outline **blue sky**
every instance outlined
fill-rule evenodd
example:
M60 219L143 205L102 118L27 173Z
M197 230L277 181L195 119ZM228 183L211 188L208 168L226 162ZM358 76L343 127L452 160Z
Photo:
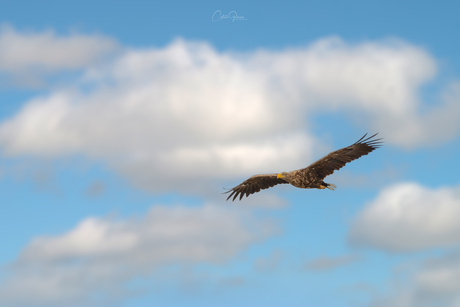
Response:
M458 306L460 299L460 183L457 177L460 122L460 45L457 36L459 5L448 1L358 1L208 2L192 3L177 1L159 5L146 1L2 1L0 12L0 227L0 306L251 306ZM278 186L238 202L225 202L222 187L231 188L253 174L279 172L302 168L331 151L356 142L365 132L377 133L386 140L383 147L348 165L325 180L338 186L336 190L301 190L288 186ZM217 9L224 15L234 11L245 20L211 20Z

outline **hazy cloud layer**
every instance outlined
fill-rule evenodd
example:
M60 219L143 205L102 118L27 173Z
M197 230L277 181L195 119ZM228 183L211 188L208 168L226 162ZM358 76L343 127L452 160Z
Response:
M455 307L460 305L460 254L458 250L455 252L447 253L438 257L426 260L414 270L407 272L403 283L394 281L394 286L390 295L386 295L371 302L370 306L375 307L391 306L400 307Z
M86 189L85 193L86 195L92 197L96 197L102 195L106 190L106 185L104 182L100 181L95 181Z
M259 270L260 271L269 271L276 270L279 266L285 256L282 250L278 249L273 249L270 254L265 257L260 257L255 260L254 265L255 269Z
M103 299L112 292L116 292L120 295L126 294L125 284L135 278L148 278L154 274L157 269L172 265L191 266L204 263L218 265L229 261L252 244L274 233L273 225L267 221L257 220L244 212L211 205L205 205L200 207L164 206L154 206L145 217L119 220L91 217L82 221L73 229L61 235L38 237L31 241L23 250L15 263L11 264L5 276L0 281L0 305L40 306L76 304L86 305L94 301L95 296Z
M312 271L327 271L331 270L351 264L360 260L360 257L356 255L345 255L343 256L332 257L324 256L310 260L303 265L304 269Z
M17 85L39 86L43 81L39 79L44 75L61 71L80 69L87 67L98 62L105 56L113 52L119 48L116 41L107 37L100 35L94 35L72 34L68 36L59 36L54 31L50 30L43 32L19 31L8 25L5 24L0 27L0 73L7 73L10 81Z
M87 68L75 87L57 89L49 95L30 100L19 113L0 124L0 145L5 155L14 156L29 155L48 157L82 154L92 159L101 160L139 186L156 191L197 191L203 188L203 181L247 176L256 173L274 172L304 167L316 156L324 153L325 145L315 139L309 129L310 123L316 113L341 111L369 131L379 131L387 143L409 148L447 140L458 132L460 109L456 99L457 86L452 84L441 103L426 111L418 97L420 87L435 76L437 67L434 59L422 49L401 41L391 40L349 44L338 38L328 38L316 42L308 47L278 51L258 51L242 53L216 51L209 44L177 40L164 48L139 50L127 49L107 65ZM444 139L438 138L447 126L451 134L442 133ZM350 137L350 142L355 141L360 135Z
M349 239L352 244L368 246L390 251L401 252L418 250L430 248L451 246L460 244L460 187L446 187L435 189L428 188L415 183L401 183L384 189L373 202L367 205L357 217L350 230Z

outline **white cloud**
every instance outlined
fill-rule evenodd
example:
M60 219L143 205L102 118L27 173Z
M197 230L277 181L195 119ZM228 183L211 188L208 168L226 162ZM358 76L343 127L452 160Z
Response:
M128 177L139 186L155 191L176 190L198 190L204 181L207 186L211 180L294 169L306 166L318 152L322 145L313 137L308 129L310 121L316 113L343 110L362 120L361 124L369 126L369 131L379 131L386 141L406 148L438 142L438 132L447 126L452 132L444 138L454 137L458 131L457 116L460 111L454 95L436 109L440 112L419 116L422 105L418 98L420 86L432 78L436 72L436 62L422 49L400 41L388 40L350 45L337 38L328 38L317 42L308 47L269 52L264 50L244 53L218 52L207 44L178 40L162 49L127 50L107 65L88 68L76 88L55 90L50 96L31 99L18 114L0 125L0 145L5 156L34 155L45 157L82 154L94 159L105 161L111 168Z
M139 185L155 190L174 189L195 189L194 185L201 184L196 179L246 176L258 172L273 172L273 168L286 169L304 166L312 155L313 139L302 131L300 114L290 117L291 107L274 104L264 91L263 82L257 75L248 78L242 64L227 55L217 53L205 44L196 44L179 41L164 50L136 51L128 52L108 69L88 72L87 82L97 84L101 87L88 95L65 91L56 93L49 97L36 99L28 103L16 117L4 123L0 129L0 141L6 155L30 154L49 157L78 153L83 153L90 157L107 161L110 166L129 177ZM112 87L103 86L107 82L116 84Z
M94 35L72 34L68 36L58 36L54 31L50 30L42 32L29 32L25 31L19 32L12 27L4 24L0 28L0 72L11 73L10 77L15 79L15 82L24 85L36 85L40 82L39 75L57 72L65 70L72 70L84 68L97 62L104 57L118 49L118 45L113 39L100 35Z
M457 252L445 254L436 258L431 258L427 260L414 271L410 272L403 283L398 282L389 294L374 300L370 305L378 307L382 306L409 307L455 307L460 305L460 254Z
M400 183L385 189L378 195L376 199L366 206L353 223L350 232L349 237L352 244L370 246L390 251L411 251L429 248L458 245L460 241L460 187L448 187L433 189L421 186L415 183Z
M73 229L61 235L39 237L31 241L22 252L0 284L0 304L4 306L9 304L23 306L87 304L93 302L94 297L103 297L110 292L124 293L126 283L135 278L148 278L158 269L171 265L193 266L197 264L206 263L217 265L230 261L252 244L274 233L273 225L267 221L257 220L246 213L211 205L206 205L201 207L163 206L154 206L145 217L121 220L105 219L91 217L82 221Z

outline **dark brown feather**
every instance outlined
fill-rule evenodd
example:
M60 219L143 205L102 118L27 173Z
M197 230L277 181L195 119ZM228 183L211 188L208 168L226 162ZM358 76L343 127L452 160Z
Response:
M366 138L366 133L360 140L349 146L332 152L305 168L287 173L283 173L284 178L277 178L277 174L255 175L251 177L239 185L224 193L230 193L227 200L233 197L232 202L239 196L240 201L245 194L247 196L258 192L261 190L269 188L279 184L289 183L294 186L301 188L323 188L335 185L324 183L323 180L326 176L331 175L334 171L342 168L345 164L357 159L364 155L368 154L382 145L381 139L375 139L376 134Z
M247 196L268 188L272 187L278 184L282 184L289 183L281 178L277 179L277 174L267 174L263 175L255 175L246 180L239 185L228 191L223 194L230 193L227 200L233 196L232 202L239 196L240 201L245 194L247 198Z
M366 133L363 137L353 144L330 153L312 164L306 168L299 170L302 173L313 173L317 175L319 179L323 179L327 176L333 174L335 170L341 169L345 164L368 154L377 148L378 148L382 145L381 139L375 139L376 134L366 138L367 134Z

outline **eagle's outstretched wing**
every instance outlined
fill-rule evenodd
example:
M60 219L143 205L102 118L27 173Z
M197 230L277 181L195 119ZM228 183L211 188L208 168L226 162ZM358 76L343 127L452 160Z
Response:
M227 200L233 196L232 202L239 196L240 201L246 193L246 197L251 194L258 192L261 190L270 188L278 184L282 184L289 183L281 178L277 179L277 173L273 174L254 175L237 186L231 189L224 193L230 193Z
M366 134L360 139L352 145L343 148L330 153L312 164L306 168L299 170L302 173L315 173L317 177L323 179L327 176L332 174L336 170L341 169L345 164L368 154L382 145L381 138L375 140L377 133L367 138L364 138L368 135Z

